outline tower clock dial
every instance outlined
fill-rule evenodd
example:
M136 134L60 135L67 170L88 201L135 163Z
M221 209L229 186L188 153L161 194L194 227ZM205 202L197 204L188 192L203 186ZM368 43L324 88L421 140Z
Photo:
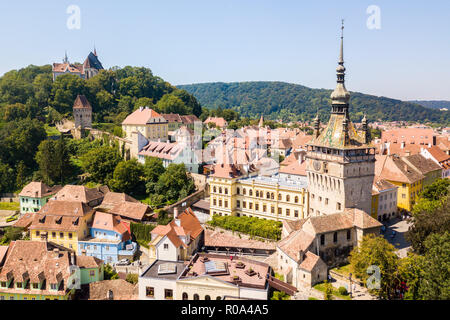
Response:
M317 161L316 159L313 163L313 166L316 171L320 171L322 166L321 162Z

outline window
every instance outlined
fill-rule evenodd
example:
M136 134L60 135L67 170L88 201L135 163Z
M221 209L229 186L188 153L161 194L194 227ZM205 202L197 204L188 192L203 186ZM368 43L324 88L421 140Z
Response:
M228 193L228 188L226 188L224 189L226 196Z
M90 270L90 276L95 276L95 270Z
M278 194L278 200L281 201L282 199L282 195L280 194Z
M217 191L217 190L216 186L213 186L213 192L216 193Z
M36 231L36 236L40 236L40 231Z
M351 240L351 230L347 230L347 240Z
M249 202L249 209L252 209L253 205L253 203L251 202Z
M64 233L62 232L60 232L59 236L61 237L59 238L64 238Z
M278 208L278 214L281 215L282 213L282 208Z
M327 198L325 198L325 205L328 205L329 199Z
M52 237L55 238L56 238L56 232L52 232Z
M338 202L337 205L337 210L341 210L341 203Z
M260 191L256 190L256 197L259 197L259 192Z
M263 208L263 212L267 212L267 207L264 203Z
M236 204L237 208L240 208L240 201L238 200L237 199Z
M244 209L245 207L246 209L246 202L244 200L242 204Z
M270 199L270 194L268 191L266 194L266 198L269 199Z
M222 207L222 200L219 200L219 207Z
M219 187L219 192L221 195L222 191L222 187Z
M271 213L274 214L275 212L275 207L273 206L271 206Z
M320 237L320 244L323 245L325 244L325 235L322 234Z
M286 195L286 201L289 202L290 200L290 196L288 195Z
M333 242L336 243L337 243L337 232L334 232L333 237Z
M146 297L154 297L154 287L146 287Z
M287 208L286 211L286 216L290 216L290 209Z
M165 299L173 299L173 290L171 289L165 289L164 291L164 295Z
M246 190L247 189L243 188L243 195L246 195Z
M188 294L185 292L183 292L182 295L182 300L188 300Z
M295 210L294 212L294 216L297 217L298 217L298 210Z
M257 203L255 203L255 210L257 210L258 212L259 208L259 204Z
M298 203L299 198L297 197L299 196L295 196L294 201L296 203Z
M237 191L238 196L240 193L240 188L238 186Z
M224 202L224 207L227 208L228 208L228 202L226 199Z
M199 300L199 295L198 294L194 294L194 300Z
M215 198L213 200L213 205L216 206L217 204L217 202Z
M249 191L249 196L252 196L253 193L251 189Z
M52 282L51 287L52 290L57 290L57 284L53 284Z
M169 249L169 245L168 244L164 244L164 250L168 250Z
M72 240L72 233L69 233L68 235L70 240L71 238Z
M208 295L206 295L205 298L205 300L211 300L211 297Z

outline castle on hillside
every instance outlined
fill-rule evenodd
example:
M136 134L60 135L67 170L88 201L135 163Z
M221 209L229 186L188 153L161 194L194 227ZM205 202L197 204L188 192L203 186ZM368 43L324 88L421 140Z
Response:
M100 70L104 69L99 59L96 50L95 48L93 53L92 51L85 60L83 64L73 64L69 62L68 58L66 53L62 63L53 63L52 68L53 78L54 82L58 76L65 74L71 74L76 75L83 79L88 79L98 74Z

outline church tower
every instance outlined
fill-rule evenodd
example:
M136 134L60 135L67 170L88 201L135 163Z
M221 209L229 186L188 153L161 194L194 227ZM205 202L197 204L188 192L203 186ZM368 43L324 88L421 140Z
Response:
M310 203L309 216L315 216L331 214L344 211L345 208L358 208L370 214L372 188L375 166L375 148L370 145L367 132L367 119L363 121L363 131L358 132L349 117L349 106L350 94L345 87L345 71L343 55L343 35L344 25L342 24L341 44L337 72L337 85L331 96L332 105L330 118L326 127L320 133L319 122L319 115L316 116L314 136L307 146L306 165Z

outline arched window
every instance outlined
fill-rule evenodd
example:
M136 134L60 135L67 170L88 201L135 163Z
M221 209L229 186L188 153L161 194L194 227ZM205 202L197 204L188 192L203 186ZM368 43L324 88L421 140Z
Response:
M188 294L185 292L183 292L182 296L182 300L188 300Z
M193 295L194 300L200 300L199 297L199 295L198 294L194 294L194 297Z
M211 297L208 295L206 295L205 298L205 300L211 300Z
M295 203L298 203L299 198L297 197L299 196L295 196L295 200L294 198Z
M286 195L286 201L289 202L290 200L290 196L288 195Z
M228 193L228 188L226 188L224 189L226 196Z
M249 189L249 196L252 196L252 189Z
M238 196L240 193L240 188L238 186L237 191Z
M216 300L221 300L222 299L219 295L218 297L217 295Z
M278 200L281 201L282 199L282 195L280 194L278 194Z
M260 191L256 190L256 197L259 197L259 192Z
M271 199L274 199L274 193L272 191L271 195Z
M219 187L219 193L222 193L222 187Z
M243 188L243 195L246 195L246 190L247 189Z
M266 194L266 198L269 199L270 199L270 194L268 191Z
M216 193L217 191L217 190L216 186L213 186L213 192Z

